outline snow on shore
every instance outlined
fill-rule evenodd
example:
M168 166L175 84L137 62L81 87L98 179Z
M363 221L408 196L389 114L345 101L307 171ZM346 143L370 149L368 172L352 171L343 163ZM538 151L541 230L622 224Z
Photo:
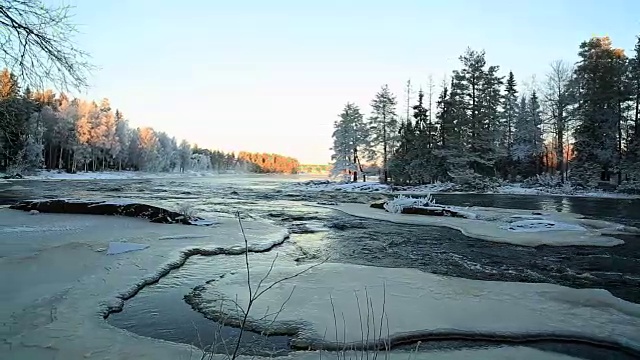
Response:
M609 247L624 244L624 241L607 235L626 233L638 234L640 230L635 228L605 221L585 219L576 214L551 212L529 218L533 215L531 211L523 210L477 207L465 208L470 214L474 214L476 218L461 218L442 216L432 216L390 213L380 209L372 208L364 204L345 203L337 205L328 205L308 204L308 205L328 208L340 211L354 216L403 224L439 226L446 227L461 231L464 235L482 240L525 246L538 246L542 245L557 246L598 246ZM548 222L552 222L557 226L551 230Z
M392 268L380 268L350 264L324 263L284 283L279 283L254 303L253 314L249 322L251 328L261 331L285 332L294 334L294 345L314 348L358 344L373 342L389 334L391 342L410 339L415 340L457 335L472 338L514 339L532 337L586 340L622 346L640 351L640 305L618 299L605 290L589 289L574 289L551 284L513 283L452 278L423 272L416 269ZM198 293L197 307L210 316L241 316L235 307L235 301L246 308L248 301L246 276L239 271L193 291ZM252 278L254 288L269 271L269 277L262 287L267 287L279 279L288 278L301 271L302 265L278 263L271 272L269 261L253 262ZM283 311L274 314L273 309L284 303ZM363 340L362 328L371 335Z

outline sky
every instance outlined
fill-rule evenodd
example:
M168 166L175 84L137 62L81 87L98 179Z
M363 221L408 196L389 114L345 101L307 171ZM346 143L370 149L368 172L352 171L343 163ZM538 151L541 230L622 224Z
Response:
M496 0L349 1L243 0L226 1L214 0L112 0L108 1L66 0L66 4L75 5L73 21L78 25L77 45L91 54L91 61L97 68L90 76L90 87L79 96L97 100L108 97L113 107L121 110L134 127L149 126L202 147L227 151L241 150L278 153L295 157L305 164L324 164L330 161L333 125L346 102L354 102L368 115L370 101L383 84L388 84L402 104L405 83L410 79L416 88L426 85L430 74L436 84L436 97L443 79L459 66L458 57L468 48L486 51L488 65L499 65L502 76L513 70L521 88L543 83L551 61L562 59L572 63L576 61L579 44L593 36L610 36L614 46L622 48L630 55L640 30L640 0L589 1L569 0L508 1Z

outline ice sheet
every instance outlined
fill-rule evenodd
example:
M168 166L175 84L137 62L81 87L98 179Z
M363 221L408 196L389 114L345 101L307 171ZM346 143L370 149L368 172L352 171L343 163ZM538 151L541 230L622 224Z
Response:
M638 229L604 221L594 222L590 220L582 219L577 214L563 213L550 213L546 218L550 220L573 225L584 226L588 230L582 231L559 230L542 232L514 232L500 227L513 222L512 215L523 215L532 213L524 210L472 207L467 210L478 217L474 219L389 213L383 210L371 208L367 205L361 204L344 203L336 206L312 204L308 205L334 209L355 216L403 224L441 226L459 230L466 236L489 241L507 243L524 246L538 246L542 245L559 246L601 246L608 247L623 244L623 240L605 235L626 232L636 233ZM597 222L598 226L594 226Z
M236 219L222 219L217 227L186 227L182 225L153 224L143 219L84 215L44 214L32 216L25 212L0 208L0 228L29 228L33 231L8 232L0 235L0 273L12 275L0 277L0 347L0 358L13 360L57 358L63 359L189 359L191 352L188 346L144 338L110 326L101 318L108 308L121 306L123 297L131 296L142 284L151 282L174 266L184 263L188 256L202 252L221 253L242 247L244 243ZM288 234L286 230L266 223L248 220L243 222L251 249L265 249L283 241ZM122 241L151 245L145 250L110 257L98 250L107 248L109 243ZM49 231L53 226L59 231Z
M573 289L556 285L481 281L446 277L422 272L415 269L394 269L345 264L325 263L283 283L277 284L254 302L249 323L250 328L261 331L285 331L295 334L294 343L299 346L337 344L360 344L374 341L389 334L393 342L400 339L422 339L453 334L475 337L519 339L533 337L588 340L620 345L640 351L640 305L620 300L604 290L590 289ZM247 278L244 272L236 272L196 290L198 307L211 316L221 315L232 319L239 316L234 301L244 308L248 305ZM266 288L277 280L290 277L305 267L278 263L261 287ZM254 263L251 269L253 289L269 270L270 263ZM279 309L284 304L283 310L276 315L274 309ZM363 329L370 334L364 341Z
M135 251L143 250L149 247L151 245L147 244L126 243L120 242L110 242L107 249L106 254L109 255L115 255Z

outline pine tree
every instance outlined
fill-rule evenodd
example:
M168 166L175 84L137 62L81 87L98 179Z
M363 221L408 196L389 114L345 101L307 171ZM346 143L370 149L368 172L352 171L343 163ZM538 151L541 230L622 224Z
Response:
M394 149L398 141L398 136L399 126L396 113L396 101L395 97L389 90L388 85L384 85L371 102L372 113L368 121L369 143L369 160L378 160L382 162L382 176L381 180L384 184L388 182L389 174L388 162L392 149Z

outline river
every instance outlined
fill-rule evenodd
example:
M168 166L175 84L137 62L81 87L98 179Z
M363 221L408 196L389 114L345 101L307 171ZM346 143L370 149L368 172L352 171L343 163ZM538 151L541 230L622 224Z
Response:
M236 175L222 175L209 177L122 180L20 181L0 184L0 206L26 199L61 198L126 198L174 209L185 203L192 204L200 215L213 218L221 216L231 217L239 210L244 217L267 219L290 229L293 235L281 250L296 256L296 260L302 262L328 257L334 262L351 263L389 267L411 267L438 274L480 280L553 283L578 288L602 288L625 300L640 303L640 237L624 236L625 244L611 248L585 247L526 247L476 240L451 229L435 227L400 225L352 217L335 211L303 205L316 201L367 202L384 196L379 194L311 192L293 189L287 185L309 178L300 176ZM184 267L173 272L157 284L147 287L126 303L122 313L109 315L109 323L143 335L177 342L194 343L198 336L209 339L218 332L232 338L236 329L225 327L220 331L181 300L192 288L209 280L217 264L207 257L193 257ZM579 213L589 217L640 227L640 200L633 200L524 195L436 194L435 198L439 203L464 206L484 206ZM621 358L617 353L599 353L574 347L562 347L564 353L598 354L598 358ZM287 338L269 338L264 347L286 352ZM466 347L463 342L442 343L441 347ZM260 335L250 334L246 341L259 342ZM554 344L541 344L553 348Z

